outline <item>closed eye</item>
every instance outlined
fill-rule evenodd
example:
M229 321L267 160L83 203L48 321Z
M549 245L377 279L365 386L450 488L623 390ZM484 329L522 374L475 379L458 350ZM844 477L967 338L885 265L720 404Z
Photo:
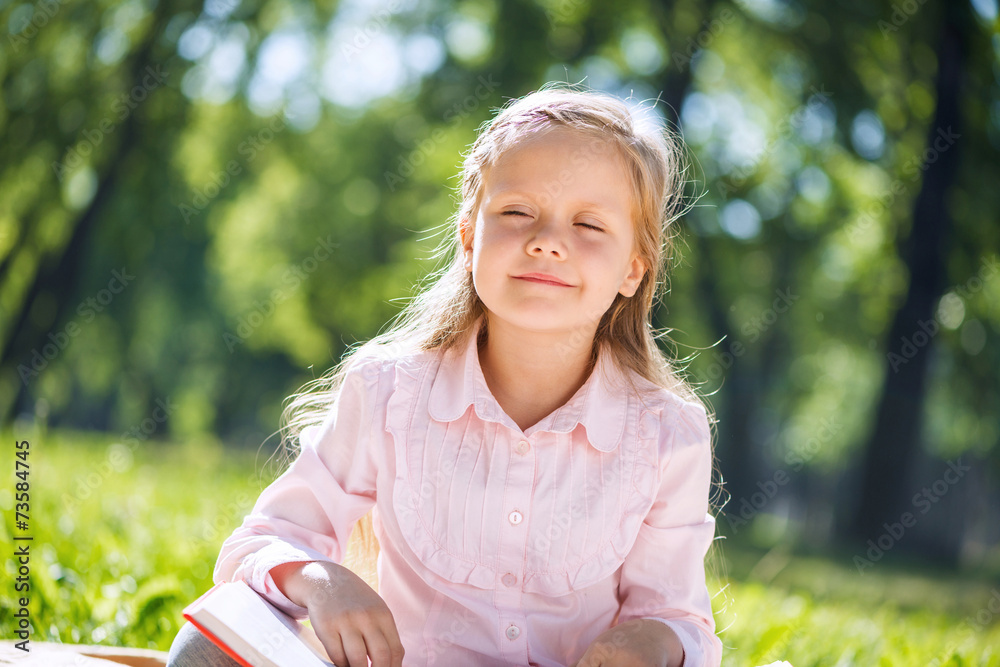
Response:
M528 214L517 210L510 210L506 211L502 211L501 216L513 216L532 217ZM576 224L595 231L604 232L603 228L592 224L581 222L577 222Z

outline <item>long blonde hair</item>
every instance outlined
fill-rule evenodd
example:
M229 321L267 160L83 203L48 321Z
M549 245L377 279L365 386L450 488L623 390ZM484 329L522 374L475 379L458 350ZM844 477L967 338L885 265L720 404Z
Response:
M567 127L617 148L627 166L632 190L636 248L647 270L632 298L619 294L600 319L592 347L591 362L595 362L602 345L611 352L611 357L631 382L631 372L688 400L703 403L713 426L715 421L711 410L656 344L671 330L654 331L651 321L653 307L667 291L667 261L674 259L675 220L683 213L684 162L682 144L668 128L642 131L626 104L616 97L566 84L551 84L506 104L492 120L484 122L474 143L464 157L459 208L445 225L447 231L434 255L441 261L440 267L425 278L426 284L381 334L348 350L338 364L288 398L282 416L282 441L288 460L296 454L299 434L307 426L320 423L334 405L348 367L367 352L398 354L437 349L444 351L462 343L485 308L475 290L471 274L463 266L459 225L472 225L477 218L483 187L484 172L526 135L556 127ZM370 515L359 523L362 555L355 554L350 565L373 583L372 566L377 547L370 529Z

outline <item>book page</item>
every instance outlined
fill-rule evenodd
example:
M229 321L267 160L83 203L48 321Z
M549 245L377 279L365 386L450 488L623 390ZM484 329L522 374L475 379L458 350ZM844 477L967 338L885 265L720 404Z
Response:
M184 610L184 615L195 624L216 637L212 641L220 641L253 667L334 667L314 630L286 614L257 593L243 581L218 584Z

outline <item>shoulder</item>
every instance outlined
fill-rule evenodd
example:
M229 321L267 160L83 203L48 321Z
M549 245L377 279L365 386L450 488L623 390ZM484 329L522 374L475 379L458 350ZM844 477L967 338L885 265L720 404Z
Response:
M710 455L712 446L712 436L711 423L706 407L700 400L688 398L666 388L655 384L643 378L637 378L636 384L639 391L637 398L644 418L658 427L657 439L660 461L664 463L680 451L689 450L700 450Z
M648 472L648 484L653 488L647 494L654 498L649 511L659 516L652 523L658 525L686 525L700 523L704 518L710 493L713 462L712 434L708 412L699 399L686 398L666 388L648 383L648 391L642 392L637 400L641 406L637 443L639 448L639 467Z
M440 350L427 350L411 349L398 345L381 345L366 344L359 347L350 357L344 368L344 382L346 387L348 383L365 386L370 390L382 394L408 379L416 379L422 376L425 370L440 363L442 354Z

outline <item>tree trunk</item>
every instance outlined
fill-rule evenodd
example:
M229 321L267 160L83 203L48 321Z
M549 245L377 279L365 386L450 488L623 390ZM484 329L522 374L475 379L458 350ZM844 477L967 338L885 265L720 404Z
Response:
M719 392L713 406L719 421L716 450L725 488L721 501L732 496L727 509L732 513L740 499L752 493L758 456L750 449L749 424L759 401L760 389L757 369L748 368L749 359L735 359L725 371L725 390ZM713 340L723 339L719 346L703 353L714 360L717 355L728 355L735 339L727 317L728 304L723 304L715 281L720 272L714 263L710 245L704 237L692 234L692 245L696 256L694 260L695 284L699 299L705 306L713 334ZM680 127L680 112L691 82L690 56L697 52L692 41L685 42L671 28L668 5L656 8L656 16L663 32L672 37L673 48L678 51L668 64L662 83L662 100L668 111L667 121ZM715 2L706 2L702 7L702 28L712 19ZM668 326L658 311L654 324L658 327ZM696 40L698 35L690 35L691 40ZM669 110L677 116L671 117Z
M897 312L891 327L887 347L885 379L876 414L875 424L864 453L859 502L843 536L864 541L878 538L885 530L883 524L898 522L902 513L913 509L907 501L917 489L910 488L907 475L911 462L919 449L926 388L926 372L932 338L938 326L934 316L934 307L944 288L946 249L952 223L946 207L946 198L957 170L959 146L955 139L962 131L960 108L964 39L962 10L950 2L946 6L938 55L939 68L936 84L937 106L927 139L922 186L914 205L912 230L899 249L909 274L909 288L902 306Z
M14 325L6 332L10 337L0 342L0 373L17 376L17 392L7 401L0 401L0 421L9 421L29 393L28 388L34 378L22 379L18 369L22 363L30 369L32 349L39 349L49 342L45 335L55 327L63 323L74 305L60 297L54 324L48 331L38 329L29 318L34 301L42 294L49 293L65 296L79 280L81 263L86 256L88 244L100 221L102 211L113 195L121 172L131 152L138 149L137 114L132 113L123 121L116 148L109 158L106 171L100 180L94 196L73 226L69 239L59 255L43 257L27 291L21 308L15 312ZM132 59L129 81L137 81L141 79L146 68L154 63L153 52L170 16L169 7L161 6L157 19L146 38Z

